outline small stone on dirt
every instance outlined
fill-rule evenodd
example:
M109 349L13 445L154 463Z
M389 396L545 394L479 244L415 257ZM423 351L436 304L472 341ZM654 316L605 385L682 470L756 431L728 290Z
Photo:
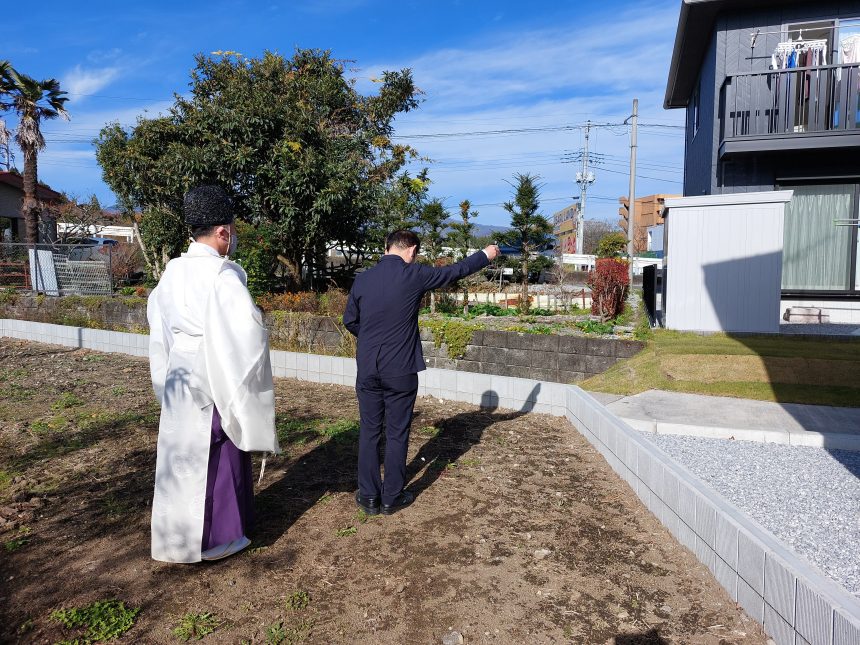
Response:
M443 645L463 645L464 641L462 634L456 631L452 631L442 636L442 641Z
M539 560L544 559L553 553L548 549L539 549L534 552L534 557Z

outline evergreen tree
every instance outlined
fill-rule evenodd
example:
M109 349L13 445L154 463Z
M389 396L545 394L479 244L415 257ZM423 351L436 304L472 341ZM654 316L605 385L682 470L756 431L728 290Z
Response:
M516 180L514 200L504 203L504 208L511 216L511 224L512 230L505 234L504 238L507 243L519 249L522 274L521 293L520 297L521 309L524 313L528 311L529 305L528 286L529 264L541 249L546 247L552 240L552 226L545 216L538 213L539 206L540 190L537 183L538 177L528 174L519 174L515 176Z
M431 265L435 265L437 261L443 252L443 245L446 240L446 231L449 215L441 201L437 198L425 204L418 215L418 227L420 231L422 254ZM431 291L430 298L431 313L436 313L436 304L435 291Z
M469 200L465 200L459 204L460 212L460 222L455 222L451 224L451 231L448 238L457 256L455 259L460 260L464 259L474 247L475 241L474 232L474 225L471 220L478 216L478 212L471 210L471 204ZM466 281L462 280L464 303L463 312L468 315L468 290Z

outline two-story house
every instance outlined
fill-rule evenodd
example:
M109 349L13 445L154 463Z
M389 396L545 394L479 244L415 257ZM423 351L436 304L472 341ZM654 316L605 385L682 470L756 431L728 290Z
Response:
M792 189L793 197L785 209L782 266L782 307L815 306L828 312L833 322L860 322L860 262L858 258L858 215L860 211L860 1L683 0L665 97L665 108L686 108L684 195L690 196Z

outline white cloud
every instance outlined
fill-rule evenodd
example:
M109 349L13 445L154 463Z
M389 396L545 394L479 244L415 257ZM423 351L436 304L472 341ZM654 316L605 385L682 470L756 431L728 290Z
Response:
M104 204L114 204L115 197L103 182L101 169L96 162L92 141L106 124L117 121L124 126L133 126L140 115L151 119L166 112L173 101L163 101L154 103L120 109L73 109L71 122L57 120L45 123L42 129L47 142L46 148L39 156L39 178L56 190L69 192L85 197L95 193ZM16 157L20 163L23 158L17 150Z
M91 51L87 56L87 60L93 63L98 64L115 60L121 56L122 50L118 48L112 48L105 50L99 49Z
M109 67L94 69L85 69L81 65L77 65L65 75L60 86L70 94L72 101L79 101L87 95L96 93L108 85L119 76L121 71L119 67Z
M358 83L363 92L375 91L367 79L386 69L412 68L416 84L427 92L421 108L398 119L396 134L405 136L438 132L459 133L582 124L588 119L600 123L620 123L631 113L633 97L640 98L640 123L683 123L682 111L664 112L662 102L677 15L677 7L640 9L572 26L510 34L489 43L474 43L455 49L430 52L413 59L372 66ZM543 132L507 133L496 136L462 136L440 139L404 139L437 163L429 165L433 196L446 197L452 211L464 197L476 204L497 204L511 197L513 190L508 183L515 172L530 172L542 176L543 213L549 215L566 205L565 200L581 192L573 180L579 165L561 162L565 153L581 150L582 130L559 130ZM593 169L598 179L589 191L588 218L617 219L617 197L628 193L629 138L625 127L592 130L591 150L604 156L602 164ZM636 195L682 192L683 130L641 129L639 135L639 162ZM504 224L508 217L499 205L479 207L483 223Z
M609 18L603 23L590 23L502 35L483 45L445 49L393 64L373 66L370 76L376 76L383 69L412 68L417 84L425 91L428 102L443 103L448 107L472 108L513 103L564 94L614 91L625 92L637 87L652 87L665 83L677 10L673 7L647 10L640 9Z

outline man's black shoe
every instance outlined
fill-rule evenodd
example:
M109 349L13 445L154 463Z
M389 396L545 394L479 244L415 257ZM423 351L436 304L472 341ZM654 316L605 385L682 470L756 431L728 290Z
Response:
M382 504L381 511L383 515L390 515L410 505L414 502L415 498L414 494L408 491L402 491L391 505Z
M355 497L357 506L368 515L378 515L380 512L380 499L377 497L362 496L357 490Z

